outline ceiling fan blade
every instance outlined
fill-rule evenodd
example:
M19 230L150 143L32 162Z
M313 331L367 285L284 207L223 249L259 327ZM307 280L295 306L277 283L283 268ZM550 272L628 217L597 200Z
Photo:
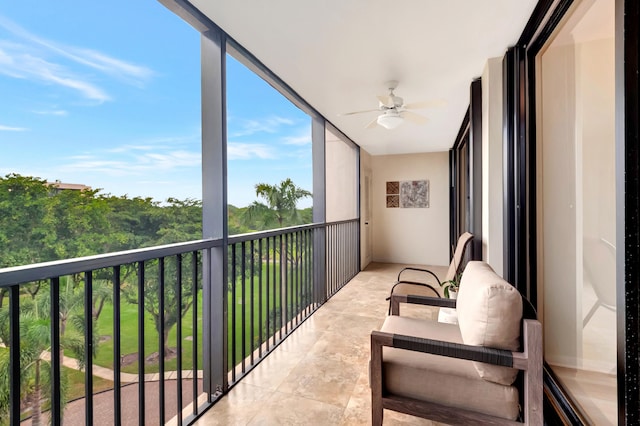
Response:
M366 129L370 129L376 127L378 125L377 122L378 117L377 117L365 126Z
M393 97L392 97L388 95L380 95L376 97L380 102L383 105L389 108L393 108L395 106Z
M406 120L416 124L424 124L428 122L429 120L425 117L410 111L402 111L401 114L402 118L406 119Z
M357 111L351 112L338 114L338 116L346 116L364 113L372 112L376 111L377 112L381 110L379 109L369 109L371 110L367 110Z
M405 104L403 107L406 109L421 109L438 107L442 107L446 105L446 101L445 101L441 99L436 99L438 100L435 100Z

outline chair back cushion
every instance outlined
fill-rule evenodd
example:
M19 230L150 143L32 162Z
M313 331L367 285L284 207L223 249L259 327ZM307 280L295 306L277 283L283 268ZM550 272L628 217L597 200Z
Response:
M458 240L446 275L444 280L447 281L452 280L457 276L458 272L462 270L462 264L464 259L464 255L467 247L472 240L473 236L470 232L465 232L460 236Z
M478 261L470 261L464 271L460 285L457 301L458 322L463 342L468 345L480 346L515 351L519 350L522 313L522 301L520 293L513 286L496 274L488 264ZM515 380L517 373L517 369L475 362L473 363L481 378L489 381L505 385L511 385Z

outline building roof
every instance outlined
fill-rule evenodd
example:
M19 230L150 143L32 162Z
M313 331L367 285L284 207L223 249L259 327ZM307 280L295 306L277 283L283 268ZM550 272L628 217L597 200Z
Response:
M55 189L64 190L76 190L78 191L91 190L91 187L83 184L65 183L57 181L53 182L49 182L45 183L49 186L57 188Z

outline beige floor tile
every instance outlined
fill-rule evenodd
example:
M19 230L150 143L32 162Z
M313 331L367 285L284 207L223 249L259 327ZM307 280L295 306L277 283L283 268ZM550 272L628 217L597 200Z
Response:
M344 409L348 402L361 371L356 371L351 364L330 359L323 356L309 355L302 360L277 389L278 392L296 395L335 405Z
M370 345L368 340L360 338L361 342L357 342L344 338L344 334L326 331L311 349L309 353L311 355L321 357L335 361L348 363L354 365L354 368L365 368L369 359L370 351Z
M351 397L343 414L341 421L341 425L371 425L371 396L369 384L369 374L367 370L366 372L361 373L352 393Z
M246 425L252 418L258 414L274 392L263 388L240 382L225 396L203 415L203 417L195 424L199 426L232 425Z
M305 355L298 352L289 352L277 348L258 365L246 377L242 379L242 383L250 384L264 388L274 390L278 388L294 368L298 365Z
M306 426L311 425L338 425L344 409L329 404L298 396L276 392L271 397L261 408L258 413L247 425L302 425Z

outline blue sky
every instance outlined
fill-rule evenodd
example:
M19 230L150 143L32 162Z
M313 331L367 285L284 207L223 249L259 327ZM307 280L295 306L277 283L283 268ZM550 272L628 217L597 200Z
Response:
M0 175L15 173L71 183L82 183L115 195L148 196L160 201L169 197L201 199L200 108L200 46L198 33L156 1L134 1L91 2L69 1L47 2L26 0L5 3L0 11ZM276 183L289 176L302 188L311 190L311 173L310 119L267 84L230 57L228 62L228 112L229 202L240 207L255 200L254 186L257 182ZM308 199L300 206L311 206Z

